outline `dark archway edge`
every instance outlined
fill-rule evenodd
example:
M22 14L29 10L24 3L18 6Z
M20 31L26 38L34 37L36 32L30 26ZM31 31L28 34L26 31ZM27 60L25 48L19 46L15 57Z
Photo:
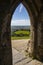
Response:
M42 4L41 0L23 0L23 2L22 0L21 1L20 0L15 0L17 1L13 0L3 0L5 1L1 0L0 1L0 64L3 65L12 65L12 55L11 42L10 32L11 33L10 27L11 29L10 25L13 12L19 4L20 3L22 1L22 2L23 4L27 9L27 11L29 11L31 23L32 29L32 42L33 44L31 48L33 48L33 53L31 54L35 57L37 57L37 58L42 60L43 58L43 34L42 29L43 31L43 24L42 26L43 22L43 14L42 16L43 12L42 13L43 6L43 2ZM28 8L29 8L29 9L28 10ZM39 32L40 32L40 33L39 34ZM40 40L40 41L39 42L39 40ZM40 46L39 47L39 45L40 45ZM40 52L41 52L41 53L40 54Z

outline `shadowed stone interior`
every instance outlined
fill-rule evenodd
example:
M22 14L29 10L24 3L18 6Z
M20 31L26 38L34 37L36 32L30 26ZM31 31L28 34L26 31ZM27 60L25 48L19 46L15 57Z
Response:
M35 58L40 59L38 60L43 60L43 1L41 0L0 0L0 65L12 65L12 53L11 40L11 27L10 23L11 25L11 20L13 13L18 5L22 2L22 3L26 8L30 16L31 24L31 45L30 46L32 47L30 47L32 50L31 55Z

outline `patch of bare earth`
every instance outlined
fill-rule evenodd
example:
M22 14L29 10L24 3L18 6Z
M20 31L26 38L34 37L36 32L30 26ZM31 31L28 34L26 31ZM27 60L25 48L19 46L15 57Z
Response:
M20 40L11 40L12 46L12 48L14 48L20 52L26 49L29 39L24 39Z

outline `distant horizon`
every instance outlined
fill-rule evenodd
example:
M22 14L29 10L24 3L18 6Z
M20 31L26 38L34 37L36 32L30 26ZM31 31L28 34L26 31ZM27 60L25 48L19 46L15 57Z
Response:
M14 30L19 30L24 29L25 30L30 29L30 26L11 26L11 31Z
M13 26L31 26L29 25L10 25Z

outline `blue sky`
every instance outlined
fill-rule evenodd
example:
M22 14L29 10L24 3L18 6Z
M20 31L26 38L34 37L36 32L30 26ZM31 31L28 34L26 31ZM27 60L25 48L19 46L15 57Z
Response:
M11 22L11 26L26 26L30 25L30 19L28 13L26 9L23 5L21 2L21 5L20 3L14 12L12 16Z

